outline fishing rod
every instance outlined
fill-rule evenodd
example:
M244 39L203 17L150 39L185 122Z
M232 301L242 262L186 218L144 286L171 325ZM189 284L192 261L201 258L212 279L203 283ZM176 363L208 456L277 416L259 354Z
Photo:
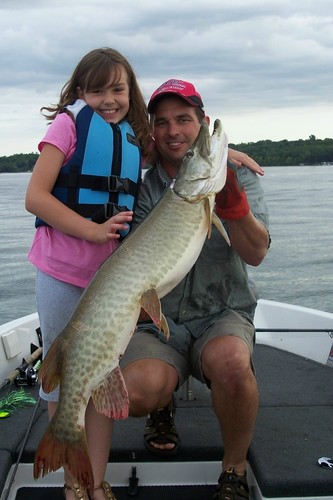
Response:
M34 422L35 418L41 399L41 397L39 396L33 412L23 441L19 453L16 463L11 475L8 485L7 489L4 495L3 500L7 500L9 497L10 492L15 479L16 474L20 463L21 458L27 442L32 426Z
M281 333L291 333L295 332L310 333L310 332L317 333L328 333L333 336L333 328L331 329L327 328L323 329L307 329L303 328L299 329L293 328L256 328L256 332L263 333L261 332L266 332L271 333L269 332L276 333L274 332Z
M33 353L25 358L24 357L20 366L19 366L8 375L0 386L0 390L11 385L15 381L18 385L34 385L37 377L36 372L33 365L37 363L42 354L42 347L40 347L35 349ZM11 491L20 462L24 450L33 424L35 420L36 414L42 397L39 396L34 409L17 458L15 466L13 470L6 490L4 495L3 500L7 500Z

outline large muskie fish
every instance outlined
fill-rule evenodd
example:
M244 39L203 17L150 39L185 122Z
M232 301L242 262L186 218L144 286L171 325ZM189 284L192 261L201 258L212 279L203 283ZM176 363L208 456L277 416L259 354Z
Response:
M93 476L87 449L85 430L85 412L90 396L98 412L116 419L128 417L129 404L127 390L118 363L127 346L136 327L141 307L149 314L153 322L168 336L170 331L161 310L160 299L173 289L185 276L194 264L211 229L211 222L215 223L227 239L223 226L213 211L215 196L225 185L227 162L227 140L220 121L216 120L211 138L206 124L202 125L194 147L187 152L173 186L167 189L152 211L103 264L83 294L68 324L49 349L38 375L46 392L52 391L60 382L60 392L57 410L49 424L36 452L34 466L35 479L66 465L77 480L91 492L93 487Z

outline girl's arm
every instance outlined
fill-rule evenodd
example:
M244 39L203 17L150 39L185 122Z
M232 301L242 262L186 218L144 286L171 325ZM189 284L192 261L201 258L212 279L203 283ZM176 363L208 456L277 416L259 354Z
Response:
M264 171L260 165L258 163L245 153L234 150L230 148L228 148L228 160L236 165L237 167L244 166L260 175L264 175Z

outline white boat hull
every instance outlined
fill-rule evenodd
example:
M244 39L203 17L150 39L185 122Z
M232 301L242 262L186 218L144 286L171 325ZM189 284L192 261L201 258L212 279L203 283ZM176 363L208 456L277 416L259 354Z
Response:
M260 330L257 334L257 343L269 345L304 357L328 365L333 366L332 348L333 344L333 314L331 313L289 304L261 299L258 303L255 315L255 327Z
M325 370L333 374L329 368L333 366L332 348L333 342L333 314L312 309L266 300L259 300L255 318L258 346L270 346L325 366ZM153 459L149 461L141 461L139 457L133 456L133 460L119 460L108 464L106 479L115 487L127 487L134 465L140 486L187 485L215 485L221 469L220 460L196 460L177 461L177 457L161 462ZM37 314L32 314L1 326L0 333L2 340L0 344L0 382L4 382L11 371L15 370L30 353L30 342L39 347L39 340L36 331L39 325ZM15 500L19 488L60 487L63 481L63 471L60 470L45 477L37 482L33 480L32 463L24 463L17 466L13 463L0 500ZM249 458L248 469L248 479L252 500L281 500L285 498L296 500L304 499L309 500L333 500L333 485L331 495L315 495L297 496L290 494L283 496L264 496L259 485L254 470L258 462L253 466ZM274 409L269 401L259 412L259 422L274 415ZM177 409L178 426L182 416L186 418L187 412L193 409L185 406ZM319 456L311 459L322 480L322 473L333 476L333 471L324 471L315 463ZM254 438L253 453L258 449L258 440L270 438L262 435L263 429ZM328 401L323 411L323 415L333 415L333 405ZM142 430L140 426L135 432L135 438L142 444ZM277 407L275 411L285 411L288 418L292 412L289 407ZM332 443L328 445L328 449L323 449L323 455L333 451L333 438ZM197 387L194 382L194 394L192 391L189 399L195 400ZM275 435L281 431L275 427L273 416L272 428ZM300 411L308 412L307 408L302 401ZM281 381L273 379L271 386L278 385ZM195 408L194 415L199 414L200 408ZM184 389L183 402L188 395ZM8 352L14 355L8 360ZM186 427L180 430L182 436ZM314 429L319 429L314 421ZM125 421L118 426L126 425ZM292 390L294 380L290 384ZM293 474L292 469L288 473ZM134 423L129 424L132 428Z

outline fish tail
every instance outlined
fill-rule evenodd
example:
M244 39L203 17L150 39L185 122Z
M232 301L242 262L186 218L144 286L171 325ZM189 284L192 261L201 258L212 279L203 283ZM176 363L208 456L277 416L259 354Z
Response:
M94 480L90 459L88 453L86 437L83 428L75 441L68 442L57 437L54 432L54 428L51 422L46 430L44 435L39 445L35 455L33 473L35 479L42 477L53 471L57 470L61 467L65 466L81 486L88 490L92 498L93 494Z

